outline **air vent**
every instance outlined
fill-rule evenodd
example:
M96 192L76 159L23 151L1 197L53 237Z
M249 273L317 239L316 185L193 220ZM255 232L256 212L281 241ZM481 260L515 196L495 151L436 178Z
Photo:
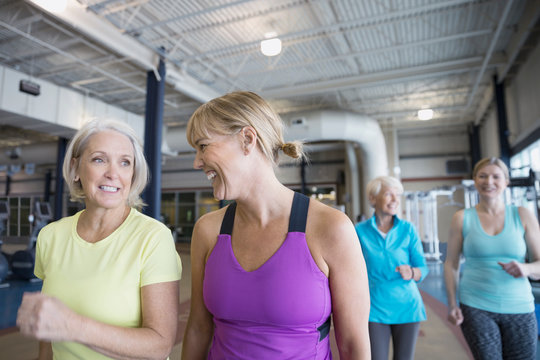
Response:
M449 174L461 174L468 173L470 170L468 161L465 159L462 159L458 160L450 160L446 161L446 173Z
M38 96L40 93L40 85L31 81L27 80L20 80L19 87L20 91L34 96Z
M298 117L296 118L292 118L290 121L291 126L300 126L305 125L306 121L307 120L303 117Z

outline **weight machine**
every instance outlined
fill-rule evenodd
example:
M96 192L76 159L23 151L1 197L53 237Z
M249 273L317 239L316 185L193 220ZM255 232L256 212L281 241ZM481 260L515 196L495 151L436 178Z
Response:
M422 242L426 244L427 248L424 252L425 259L441 263L441 254L439 247L440 241L438 235L438 196L445 196L449 198L452 204L456 204L453 199L454 188L440 188L424 192L420 191L412 192L405 192L405 205L406 219L414 224L418 232Z
M52 211L49 203L37 201L34 204L34 212L32 216L34 217L34 226L26 249L15 252L11 257L10 264L13 275L24 280L39 281L34 275L35 253L35 246L37 241L37 237L42 228L47 225L52 218Z

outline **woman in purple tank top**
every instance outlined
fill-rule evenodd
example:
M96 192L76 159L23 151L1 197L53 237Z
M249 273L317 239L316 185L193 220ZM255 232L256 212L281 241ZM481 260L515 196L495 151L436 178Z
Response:
M329 332L333 322L340 359L370 359L370 349L368 333L369 297L366 269L361 249L352 223L346 214L292 191L279 182L274 172L280 150L292 158L302 159L302 142L283 142L281 119L262 98L252 92L234 92L212 100L199 108L188 121L187 140L197 151L194 168L203 170L212 183L215 199L236 201L225 208L202 216L195 225L191 244L192 276L191 310L184 337L182 359L331 359Z

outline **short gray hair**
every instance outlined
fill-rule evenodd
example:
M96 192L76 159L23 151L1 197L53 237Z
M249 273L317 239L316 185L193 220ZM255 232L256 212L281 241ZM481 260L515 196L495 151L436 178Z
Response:
M80 162L80 158L86 147L91 136L102 131L111 130L124 135L129 139L133 146L134 154L133 175L130 190L127 201L128 206L140 209L145 205L140 196L148 181L149 175L148 165L145 159L142 144L135 132L130 126L120 121L97 119L87 123L80 128L68 144L63 164L63 176L69 189L71 201L76 201L84 203L85 195L80 180L75 182L76 172ZM74 158L75 162L71 163Z
M400 181L396 178L389 176L380 176L373 179L367 184L366 188L366 192L369 198L370 196L374 197L377 196L383 187L396 188L403 192L403 186Z

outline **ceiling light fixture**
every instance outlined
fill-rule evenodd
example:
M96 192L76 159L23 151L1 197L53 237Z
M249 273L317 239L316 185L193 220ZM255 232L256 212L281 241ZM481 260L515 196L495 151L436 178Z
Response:
M263 55L270 57L280 54L282 47L281 40L277 36L276 32L270 32L265 34L265 40L262 40L260 44L260 48Z
M59 13L64 11L67 7L67 0L32 0L35 4L52 13Z
M430 120L434 117L433 116L434 113L432 109L422 109L418 111L418 119L423 121Z

